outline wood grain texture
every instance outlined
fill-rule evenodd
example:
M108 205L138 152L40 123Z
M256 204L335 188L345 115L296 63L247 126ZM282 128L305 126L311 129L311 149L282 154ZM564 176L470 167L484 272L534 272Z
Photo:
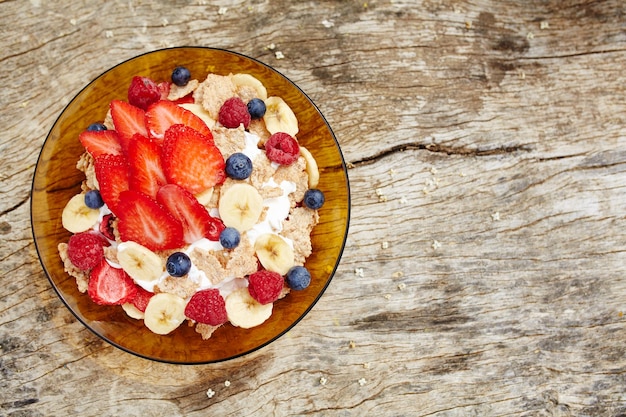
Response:
M626 234L624 210L626 203L626 31L626 5L620 0L510 1L361 0L293 2L285 0L225 1L113 1L49 2L35 0L0 2L0 58L3 76L0 150L0 416L98 415L159 416L243 415L312 416L626 416ZM90 80L121 61L155 48L199 44L235 50L270 64L298 84L312 98L329 121L351 166L352 219L349 238L339 270L325 295L307 317L286 336L258 352L232 362L188 368L137 359L108 345L77 323L54 293L41 269L31 237L29 213L30 181L43 139L66 103Z

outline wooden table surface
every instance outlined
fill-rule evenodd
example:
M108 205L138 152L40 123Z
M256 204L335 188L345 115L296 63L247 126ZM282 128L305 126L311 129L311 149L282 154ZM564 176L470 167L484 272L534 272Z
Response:
M16 0L0 2L0 60L2 68L0 159L0 416L194 416L217 415L250 416L625 416L626 408L626 4L621 0L507 1L395 0L111 1L71 1ZM150 50L181 45L211 46L239 51L273 66L299 85L320 108L334 130L350 168L352 213L347 246L334 280L315 308L290 333L257 352L225 363L197 366L168 365L137 358L108 345L78 323L54 293L38 261L30 228L29 195L37 155L52 124L70 99L90 80L121 61Z

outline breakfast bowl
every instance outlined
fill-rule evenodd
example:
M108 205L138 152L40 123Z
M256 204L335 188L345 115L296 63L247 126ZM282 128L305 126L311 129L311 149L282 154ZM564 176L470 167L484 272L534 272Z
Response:
M82 89L64 109L52 127L43 145L37 162L32 185L31 202L31 221L34 240L42 267L56 293L74 316L91 331L110 344L129 353L146 359L175 364L205 364L233 359L265 347L290 330L310 311L326 290L339 264L347 237L350 212L350 192L346 166L338 143L329 125L317 107L299 87L273 68L254 59L231 51L205 47L177 47L148 52L123 62L105 72ZM76 279L67 273L59 253L59 244L68 241L72 235L62 224L62 214L70 199L80 193L86 174L75 167L85 150L78 137L92 122L103 120L112 101L127 99L129 86L134 76L141 76L162 81L170 79L175 66L185 66L196 80L204 80L209 73L224 76L232 74L248 74L261 81L270 96L280 96L297 117L299 130L296 136L298 143L309 151L317 165L320 180L315 187L323 192L324 203L318 210L319 220L310 234L312 252L303 264L311 275L310 286L290 293L274 302L271 316L261 324L248 328L239 327L228 322L219 326L206 341L192 325L183 324L167 334L157 334L147 328L142 319L133 318L119 305L101 305L94 302L86 291L79 291Z

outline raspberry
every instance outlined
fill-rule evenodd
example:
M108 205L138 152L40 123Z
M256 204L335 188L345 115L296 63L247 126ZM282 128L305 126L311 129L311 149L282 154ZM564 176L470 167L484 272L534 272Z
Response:
M115 239L115 235L113 230L112 223L115 219L115 216L112 214L106 214L103 218L99 226L99 231L108 239L114 241Z
M88 232L84 232L72 235L68 242L68 256L73 265L82 270L90 270L99 264L104 257L104 252L103 247L109 245L106 241L94 233Z
M232 97L224 102L219 111L218 119L220 124L227 128L238 128L242 123L247 130L250 123L251 119L247 106L239 97Z
M208 289L206 290L198 291L192 296L187 305L184 312L186 317L199 323L207 324L213 326L221 325L227 321L227 316L224 298L220 294L218 289Z
M251 296L257 301L262 304L268 304L277 300L284 286L284 279L279 273L266 270L261 270L254 273L249 276L249 285L248 289Z
M162 91L154 81L146 77L134 76L128 90L128 102L132 105L137 107L145 111L152 104L160 100L162 95Z
M278 132L273 134L272 134L265 144L266 155L270 161L284 165L289 165L296 161L300 154L299 144L295 138L288 134L283 132Z

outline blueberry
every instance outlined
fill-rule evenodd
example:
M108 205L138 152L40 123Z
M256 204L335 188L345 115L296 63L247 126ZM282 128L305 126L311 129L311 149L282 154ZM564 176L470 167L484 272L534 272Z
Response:
M258 98L254 98L247 103L248 114L249 113L252 119L259 119L263 117L266 111L266 106L263 100Z
M232 179L241 180L245 179L249 177L252 171L252 162L249 157L242 153L233 153L226 161L226 165L225 170L227 175Z
M168 258L166 262L166 269L169 275L176 277L181 277L187 274L191 267L191 261L188 255L182 252L176 252L171 254Z
M98 131L107 130L107 127L102 123L98 122L90 124L87 128L87 131Z
M85 205L90 208L94 209L98 209L104 205L104 202L99 191L97 190L91 190L87 191L84 198L85 200Z
M305 192L303 203L307 208L313 209L318 209L322 207L325 201L324 195L322 191L318 189L310 189Z
M238 246L240 239L240 234L238 230L232 227L226 227L220 234L219 239L220 243L224 248L228 249L232 249Z
M308 287L311 280L311 276L309 271L305 267L301 266L293 266L287 273L286 278L286 282L289 287L294 290L302 290Z
M189 81L191 77L190 71L186 67L178 66L172 71L171 79L174 84L178 86L186 86Z

